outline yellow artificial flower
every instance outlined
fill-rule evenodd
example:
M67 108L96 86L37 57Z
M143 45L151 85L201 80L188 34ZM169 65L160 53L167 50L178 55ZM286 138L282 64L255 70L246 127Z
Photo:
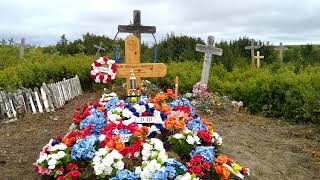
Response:
M231 166L232 168L235 173L239 173L241 171L242 167L239 165L233 162L232 161Z

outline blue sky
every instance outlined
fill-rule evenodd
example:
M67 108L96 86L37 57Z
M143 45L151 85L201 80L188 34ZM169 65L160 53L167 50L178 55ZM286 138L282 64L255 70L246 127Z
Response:
M167 33L174 32L178 35L183 34L198 37L205 39L209 35L215 36L218 41L223 40L231 40L236 39L241 36L245 36L277 44L281 41L285 44L304 44L309 43L316 44L320 44L320 0L267 0L244 0L238 1L226 0L222 1L212 0L204 0L200 1L190 0L164 0L160 1L140 0L117 0L112 1L108 0L54 0L49 1L39 0L0 0L0 40L3 38L7 39L14 38L17 42L24 36L28 43L39 45L55 44L62 34L66 34L68 39L74 39L81 38L82 34L89 32L100 35L106 35L110 37L114 37L117 31L117 25L122 24L129 24L132 19L132 10L139 9L142 13L142 25L153 25L157 27L156 39L161 40ZM142 40L149 43L153 42L151 35L143 35ZM124 37L127 35L123 34L119 37Z

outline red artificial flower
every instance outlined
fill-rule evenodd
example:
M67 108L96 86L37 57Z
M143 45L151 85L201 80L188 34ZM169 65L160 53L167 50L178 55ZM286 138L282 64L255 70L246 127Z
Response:
M197 136L203 140L203 141L207 143L211 143L212 142L212 138L210 134L207 130L200 130L197 132Z
M72 178L79 179L81 174L80 173L78 170L73 170L69 172L63 177L66 178Z
M68 171L78 170L78 165L74 163L69 163L66 168Z
M204 171L210 171L210 166L209 162L204 159L201 155L196 155L192 157L190 161L186 163L187 165L188 172L193 173L199 176L204 176Z

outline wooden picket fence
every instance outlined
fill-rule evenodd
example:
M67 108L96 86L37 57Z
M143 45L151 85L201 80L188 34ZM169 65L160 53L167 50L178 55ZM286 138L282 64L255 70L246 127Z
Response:
M19 90L15 93L8 93L1 91L0 94L0 121L3 121L15 119L20 115L27 113L32 113L34 114L48 112L53 112L57 109L63 107L66 102L73 99L78 96L82 94L82 91L79 78L77 75L74 77L69 79L65 79L65 78L61 81L48 85L44 83L40 88L28 89L24 88Z

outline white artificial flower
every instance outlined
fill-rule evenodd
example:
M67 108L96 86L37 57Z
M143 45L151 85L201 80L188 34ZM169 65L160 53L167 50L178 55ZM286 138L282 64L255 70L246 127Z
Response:
M101 64L105 64L105 60L104 62L103 57L101 57L95 61Z
M152 103L148 103L149 108L153 108L154 106L154 104Z
M108 166L104 168L104 172L108 175L112 175L111 174L113 170L113 168L109 166Z
M130 118L132 116L132 112L128 109L127 108L122 111L122 116L126 118Z
M112 97L117 97L117 94L114 92L113 92L108 95Z
M197 144L201 144L200 139L197 135L194 135L194 139L196 143Z
M100 142L104 140L106 136L105 134L101 134L99 137L99 140Z
M48 161L48 165L49 167L47 168L51 169L54 169L57 162L57 160L55 159L51 159Z
M118 112L122 112L122 108L118 107L114 109L113 108L113 113L114 111Z
M101 175L103 173L104 169L104 165L102 164L97 164L95 165L94 166L94 170L96 175Z
M124 163L121 159L120 161L116 162L114 167L119 170L125 169L124 168Z
M178 139L183 139L184 138L183 134L178 133L174 135L173 134L173 138Z
M64 151L60 151L57 153L58 159L59 159L63 158L66 154Z
M161 131L154 125L150 126L152 127L148 127L149 131L149 133L156 132L157 134L161 134Z
M160 151L160 154L159 152L157 160L160 160L163 164L168 158L168 156L167 156L165 151Z
M149 151L153 148L152 147L150 144L146 143L144 143L143 146L143 150L148 151Z
M47 160L48 155L46 153L42 153L39 157L36 162L39 164L46 160Z
M192 131L186 128L184 131L185 134L188 134L192 132Z
M194 140L193 136L188 135L186 141L189 143L187 144L194 145L195 139Z
M126 126L127 126L132 123L134 123L134 121L132 117L131 119L127 120L123 120L122 123L123 124Z
M113 122L119 119L121 119L121 117L120 116L116 114L110 114L112 113L109 114L108 112L108 119Z
M134 153L134 157L136 158L140 157L140 152L139 151Z
M95 152L95 155L100 157L106 155L108 151L106 148L100 148L99 150Z
M108 66L109 65L115 64L115 61L114 60L110 60L110 58L107 62Z
M105 166L111 166L114 162L114 158L108 154L105 158L102 159L102 164Z
M92 158L93 163L91 164L95 164L93 165L100 163L101 159L102 158L98 156L94 156L93 160Z
M156 138L151 138L151 143L154 144L154 148L157 150L161 150L164 149L163 146L163 142L160 140Z
M142 171L140 166L137 166L135 169L135 173L134 171L135 174L140 175L141 174L141 170Z
M64 143L60 143L58 144L57 144L51 147L49 150L50 151L65 150L67 149L67 147Z
M113 149L110 154L107 155L109 155L115 159L118 159L119 160L123 158L122 154L118 153L120 152L118 151L114 149Z

